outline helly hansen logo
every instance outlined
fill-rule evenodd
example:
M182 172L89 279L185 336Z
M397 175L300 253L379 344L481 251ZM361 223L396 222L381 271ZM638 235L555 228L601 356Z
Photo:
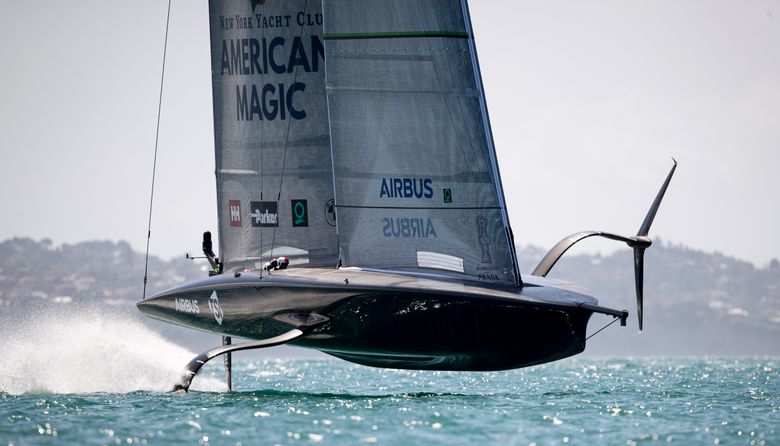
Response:
M241 216L241 209L240 200L229 200L229 208L230 226L235 227L242 227Z

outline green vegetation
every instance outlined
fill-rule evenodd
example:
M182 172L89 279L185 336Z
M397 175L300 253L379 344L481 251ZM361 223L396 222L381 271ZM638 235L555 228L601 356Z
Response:
M588 342L588 353L603 355L657 354L780 354L780 263L776 259L763 268L719 253L708 253L658 241L646 253L645 290L645 331L639 336L635 331L633 265L630 250L620 250L608 255L578 254L576 250L566 255L551 272L550 277L575 282L592 291L602 305L627 309L632 313L628 328L611 328ZM67 304L75 302L98 302L115 306L123 311L135 311L133 304L142 298L144 255L135 251L125 242L94 241L56 247L48 240L36 241L24 238L14 238L0 243L0 308L20 310L30 306ZM187 260L183 257L167 261L152 256L149 260L149 288L146 295L207 276L205 260ZM519 250L523 273L528 274L546 251L530 245ZM593 316L589 331L594 331L610 321L605 316Z

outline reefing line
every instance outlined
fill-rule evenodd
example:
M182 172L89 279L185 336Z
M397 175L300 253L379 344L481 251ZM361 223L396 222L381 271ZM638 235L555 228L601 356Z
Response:
M148 277L148 265L152 216L154 191L156 172L156 164L158 151L159 133L161 117L161 109L164 81L165 66L167 53L167 47L171 5L172 0L168 0L164 45L163 59L162 63L160 89L158 103L158 108L155 139L153 167L150 197L149 214L147 230L147 236L143 285L143 294L142 298L145 299Z

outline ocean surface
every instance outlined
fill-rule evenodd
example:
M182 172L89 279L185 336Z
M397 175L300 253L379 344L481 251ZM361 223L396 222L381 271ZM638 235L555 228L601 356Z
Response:
M172 344L140 322L99 314L19 322L12 328L1 328L5 350L0 361L0 445L55 444L182 444L243 445L266 444L394 444L623 445L653 444L748 445L780 445L780 358L572 358L545 365L511 371L488 373L402 371L363 367L338 360L260 358L237 354L234 360L234 392L225 392L221 359L214 359L194 380L192 392L185 394L166 393L194 353Z

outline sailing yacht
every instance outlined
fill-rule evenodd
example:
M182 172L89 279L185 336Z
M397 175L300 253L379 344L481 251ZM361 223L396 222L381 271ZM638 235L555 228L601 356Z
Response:
M643 252L651 244L648 231L676 166L670 171L636 237L593 231L574 234L557 244L530 275L520 272L485 100L468 7L465 0L209 0L219 251L215 255L210 233L204 234L203 250L211 265L210 277L159 293L138 303L139 310L150 317L223 336L224 345L201 354L190 363L178 388L186 390L200 367L213 357L239 350L287 344L316 349L341 359L370 366L413 369L486 371L523 367L568 357L585 350L587 323L593 313L607 314L624 325L629 312L599 306L596 298L572 283L545 278L555 263L572 244L594 235L621 241L634 248L639 324L641 330ZM232 336L250 340L242 344L231 344Z

